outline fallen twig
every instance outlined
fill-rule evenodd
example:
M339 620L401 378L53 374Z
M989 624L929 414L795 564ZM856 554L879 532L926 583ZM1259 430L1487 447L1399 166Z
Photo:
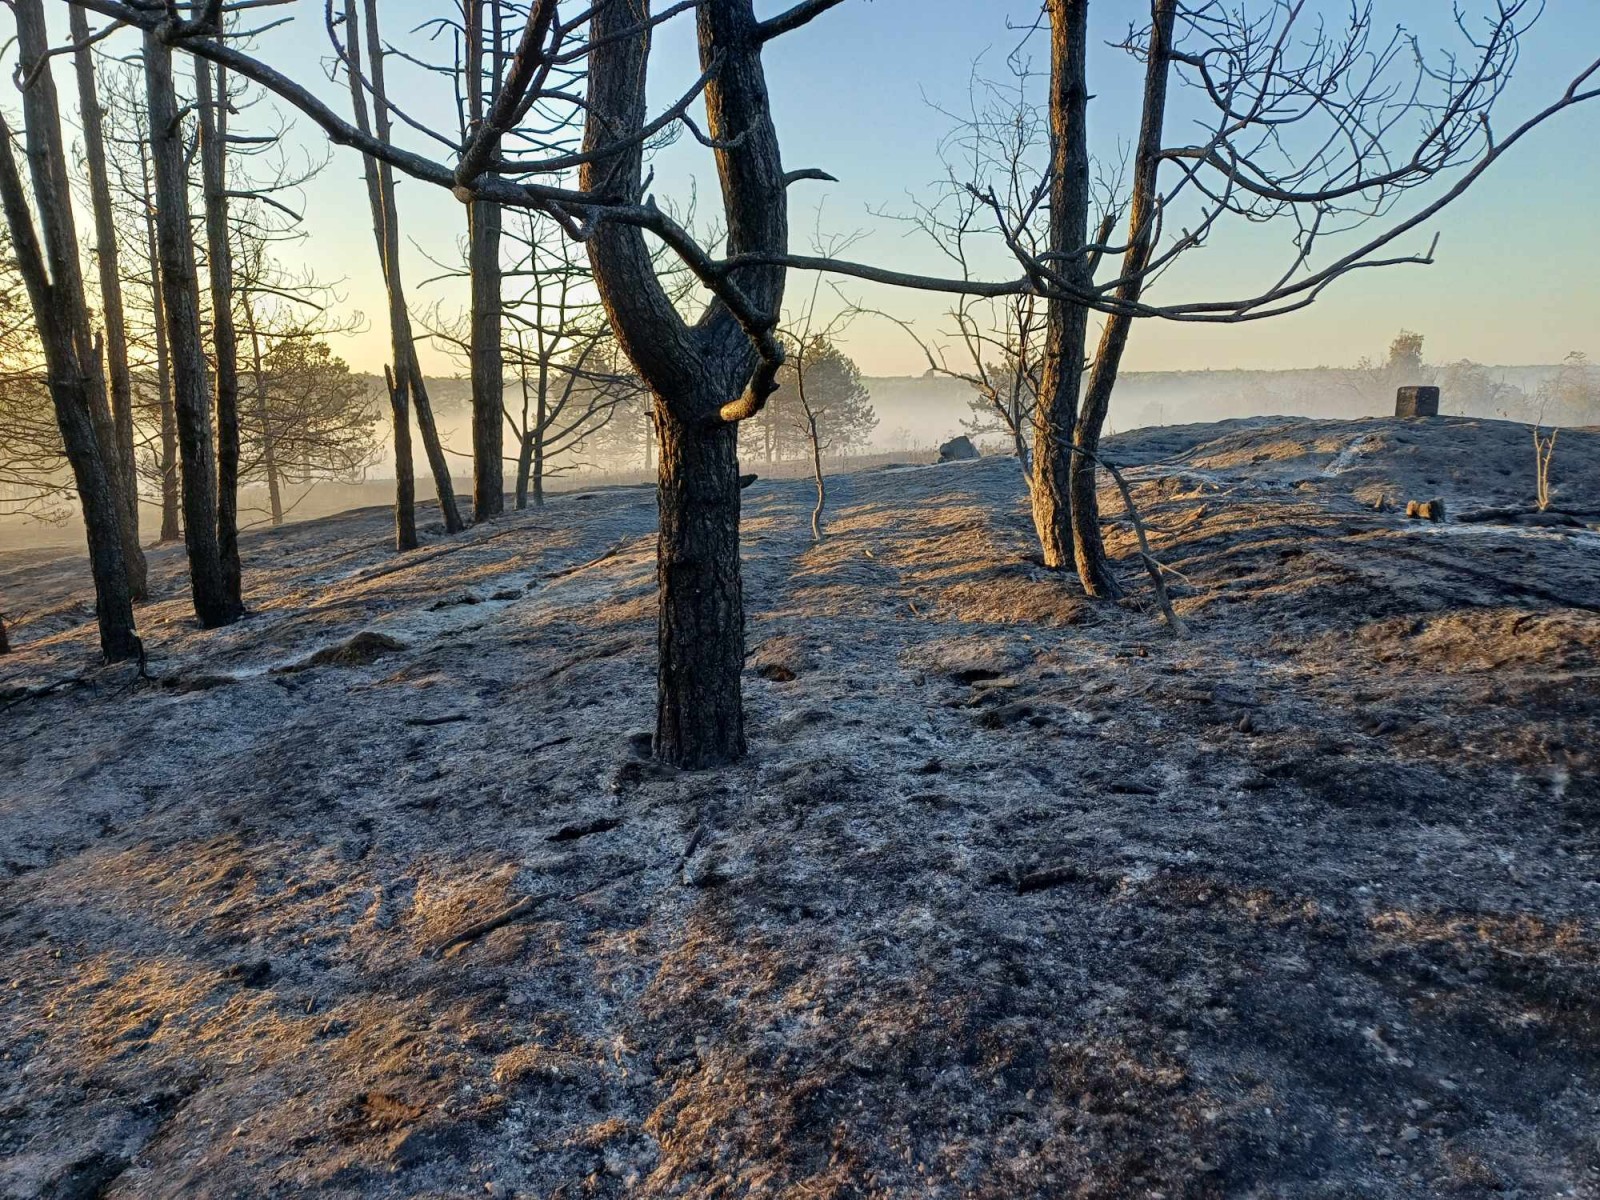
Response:
M424 953L426 957L437 959L454 950L533 913L547 900L564 900L570 903L580 900L644 870L645 864L640 865L621 871L597 886L565 896L554 893L543 893L526 897L496 915L468 926L435 945Z
M558 898L555 893L544 893L525 898L494 916L470 925L436 945L428 953L429 957L439 959L452 949L478 939L533 912L544 901Z

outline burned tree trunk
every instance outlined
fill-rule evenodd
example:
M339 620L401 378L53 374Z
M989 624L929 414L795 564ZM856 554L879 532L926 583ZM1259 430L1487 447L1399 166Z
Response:
M1045 567L1066 568L1072 562L1073 530L1071 507L1072 438L1082 380L1089 312L1081 303L1054 297L1047 302L1045 351L1039 394L1035 405L1031 505ZM1086 62L1088 0L1049 0L1051 62L1049 100L1052 163L1048 239L1050 252L1056 255L1072 255L1052 263L1062 275L1087 285L1089 272L1084 250L1090 207L1089 162L1086 134L1087 85Z
M470 341L474 480L474 520L479 522L504 512L502 452L503 354L501 343L501 273L499 260L503 214L499 205L480 199L469 204L469 268L471 284L471 337Z
M503 442L503 351L501 343L502 273L500 259L503 214L499 204L478 198L468 204L469 239L468 260L470 283L470 363L474 484L474 520L480 522L504 512L502 448ZM464 163L495 97L483 87L485 59L494 60L493 86L498 88L501 8L497 0L489 0L493 29L484 29L484 0L468 0L465 5L466 77L468 128L463 131L463 159Z
M146 595L147 569L135 522L126 500L131 484L123 479L115 428L107 402L100 352L91 330L60 122L60 106L49 62L48 34L41 0L19 0L13 5L23 89L25 150L37 205L51 292L62 335L71 341L74 362L85 375L88 417L94 429L100 465L117 500L117 528L130 593L137 601Z
M243 613L241 566L239 561L237 507L240 444L239 440L237 340L233 311L234 295L232 256L230 243L226 168L227 112L227 74L218 66L214 89L211 62L195 57L195 67L209 283L211 295L217 454L217 496L216 539L227 606L233 618Z
M190 224L185 150L173 79L171 51L154 32L144 35L144 60L151 143L161 284L173 378L174 405L182 470L181 484L185 539L195 612L204 628L229 624L239 615L230 599L217 536L217 483L205 357L201 341L197 272Z
M694 768L736 761L746 753L742 706L741 676L744 660L742 584L739 549L740 491L738 482L737 427L729 423L709 428L701 421L676 414L704 407L663 402L659 449L658 632L658 707L655 753L665 761Z
M93 214L104 333L104 358L115 437L119 479L134 544L138 546L138 478L135 458L131 379L119 257L103 129L103 114L98 95L87 17L82 9L74 5L69 11L69 29L76 47L75 66L84 141L84 152Z
M90 365L80 359L79 342L87 339L87 321L80 307L75 313L65 290L50 276L11 146L11 129L0 114L0 198L11 233L15 257L29 295L48 373L48 385L67 457L79 493L88 544L102 654L110 662L141 657L143 649L135 631L132 595L123 554L124 505L106 468L105 456L112 450L100 444L91 411L93 396ZM49 255L52 264L77 251L76 247L54 246ZM43 201L52 194L49 181L35 181L35 194ZM47 236L61 237L60 224L46 224Z
M1101 435L1133 319L1125 308L1106 317L1086 394L1074 428L1070 486L1074 557L1080 580L1087 594L1098 597L1116 594L1100 530L1096 470ZM1126 306L1138 302L1154 244L1158 203L1157 174L1161 159L1162 137L1177 0L1155 0L1146 67L1142 123L1134 160L1128 248L1124 255L1117 300Z

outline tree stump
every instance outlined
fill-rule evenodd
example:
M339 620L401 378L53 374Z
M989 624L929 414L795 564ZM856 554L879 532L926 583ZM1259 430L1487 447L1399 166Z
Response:
M1395 416L1404 418L1417 417L1433 417L1439 414L1440 389L1436 386L1404 386L1397 389Z

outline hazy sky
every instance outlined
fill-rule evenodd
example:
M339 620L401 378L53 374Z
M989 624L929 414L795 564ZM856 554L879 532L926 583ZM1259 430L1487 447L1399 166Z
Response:
M1344 363L1380 353L1401 326L1425 333L1430 359L1470 358L1499 363L1554 361L1574 348L1600 355L1600 238L1595 227L1600 178L1600 101L1562 115L1518 147L1439 221L1438 264L1364 273L1344 281L1306 314L1230 328L1142 321L1127 354L1130 369L1266 367ZM829 231L863 231L852 257L909 269L944 270L925 240L873 212L901 212L943 174L937 150L952 121L938 110L965 106L975 58L991 76L1003 73L1004 59L1038 6L1013 0L846 0L840 7L768 49L769 80L786 166L824 168L841 182L797 185L790 193L795 249L804 250L819 216ZM372 328L338 348L355 366L375 370L387 355L380 284L356 155L340 148L325 173L306 190L308 238L300 249L325 277L343 278L348 302L368 314ZM1600 53L1600 1L1549 0L1544 17L1529 35L1496 129L1553 99L1580 64ZM1092 149L1112 154L1136 135L1138 69L1107 43L1145 8L1131 0L1100 0L1090 57ZM1284 261L1288 230L1271 227L1215 238L1166 282L1173 295L1249 294ZM399 200L414 304L462 302L459 287L416 285L438 271L426 259L457 257L465 210L443 191L405 181ZM344 93L326 82L321 2L298 0L295 27L270 33L262 50L277 66L348 111ZM915 345L894 327L869 320L850 330L847 347L868 374L914 374L926 365ZM662 99L679 95L695 77L692 25L679 18L660 33L651 89ZM1378 27L1406 26L1427 47L1455 38L1446 0L1376 0ZM659 155L657 191L681 199L696 177L706 198L717 195L707 153L687 138ZM948 300L846 283L850 296L916 321L931 337ZM448 128L454 111L440 80L398 69L397 97ZM380 0L386 37L408 49L427 50L410 29L439 10L426 0ZM322 139L302 117L297 135L319 146ZM1429 235L1416 235L1399 249L1425 249ZM1467 10L1482 12L1491 0L1464 0ZM1349 3L1326 0L1335 21ZM763 15L787 4L759 0ZM453 369L436 354L430 369ZM791 297L807 286L796 277Z

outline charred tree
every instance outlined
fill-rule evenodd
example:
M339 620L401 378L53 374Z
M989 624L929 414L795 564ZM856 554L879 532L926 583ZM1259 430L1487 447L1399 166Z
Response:
M49 65L49 47L42 0L19 0L13 5L23 88L24 139L53 301L62 334L71 341L75 367L85 372L88 418L93 426L99 451L96 457L118 502L117 530L130 594L137 601L146 595L147 570L134 519L126 500L134 483L123 480L115 427L107 402L101 349L93 335L80 260L57 91Z
M756 344L763 320L769 338L782 300L783 268L757 264L739 273L738 314L720 294L693 328L678 314L656 273L643 232L636 224L601 222L588 242L594 276L619 341L654 396L659 437L658 692L655 755L670 764L698 769L737 761L747 749L740 692L744 650L736 419L758 412L773 386L776 364L761 360ZM715 142L730 254L783 254L787 245L786 185L761 62L762 33L749 0L707 0L696 12L702 67L715 72L705 94L709 137ZM643 188L642 156L650 30L641 20L646 4L602 4L592 18L588 116L579 186L630 200Z
M217 479L206 362L201 337L198 279L190 223L186 155L173 75L171 51L156 31L144 34L144 59L162 298L172 370L174 405L181 464L181 492L185 538L194 608L203 628L213 628L232 623L239 614L230 597L218 539Z
M1039 394L1034 409L1034 441L1031 505L1045 567L1066 568L1074 562L1071 506L1072 442L1083 375L1089 311L1082 303L1057 295L1048 301L1045 320L1045 346ZM1047 244L1051 254L1065 256L1056 263L1058 272L1086 290L1092 282L1084 250L1090 207L1090 170L1086 126L1088 96L1086 68L1088 0L1049 0L1050 50L1049 122L1052 159Z
M232 256L229 231L228 188L226 157L228 96L226 73L206 60L194 59L208 271L211 299L217 470L216 541L226 606L233 620L244 612L237 515L240 446L238 404L239 392Z
M52 276L52 268L69 254L76 256L76 247L53 246L47 264L12 150L10 126L0 114L0 198L11 233L13 250L29 296L49 376L48 385L65 449L79 495L86 532L95 593L101 652L108 662L138 658L144 653L134 625L132 593L123 556L124 506L104 461L111 448L101 446L91 411L94 397L92 364L82 361L79 347L88 340L87 316L70 302L70 290ZM42 205L54 195L52 181L35 179L35 193ZM48 238L62 237L60 221L43 224Z
M1114 296L1118 306L1105 320L1086 391L1073 428L1069 510L1075 566L1083 587L1089 596L1102 597L1116 594L1100 528L1096 470L1100 443L1121 361L1132 328L1134 307L1140 302L1154 247L1160 197L1157 188L1177 0L1154 0L1146 61L1141 126L1134 157L1128 240Z
M99 96L87 18L82 9L74 7L69 10L69 28L75 47L74 60L84 141L84 156L93 213L104 339L103 361L106 373L122 493L135 545L138 540L138 474L135 456L132 388L119 256L103 128L103 111Z
M504 512L502 449L503 366L501 298L502 273L500 260L503 214L499 203L477 198L468 203L469 240L468 253L471 310L470 363L474 481L474 520L479 522ZM488 0L492 28L484 27L485 0L466 0L465 13L467 113L470 121L463 131L463 155L465 159L495 97L493 90L485 90L485 60L492 59L494 66L491 78L497 89L499 78L501 4Z

